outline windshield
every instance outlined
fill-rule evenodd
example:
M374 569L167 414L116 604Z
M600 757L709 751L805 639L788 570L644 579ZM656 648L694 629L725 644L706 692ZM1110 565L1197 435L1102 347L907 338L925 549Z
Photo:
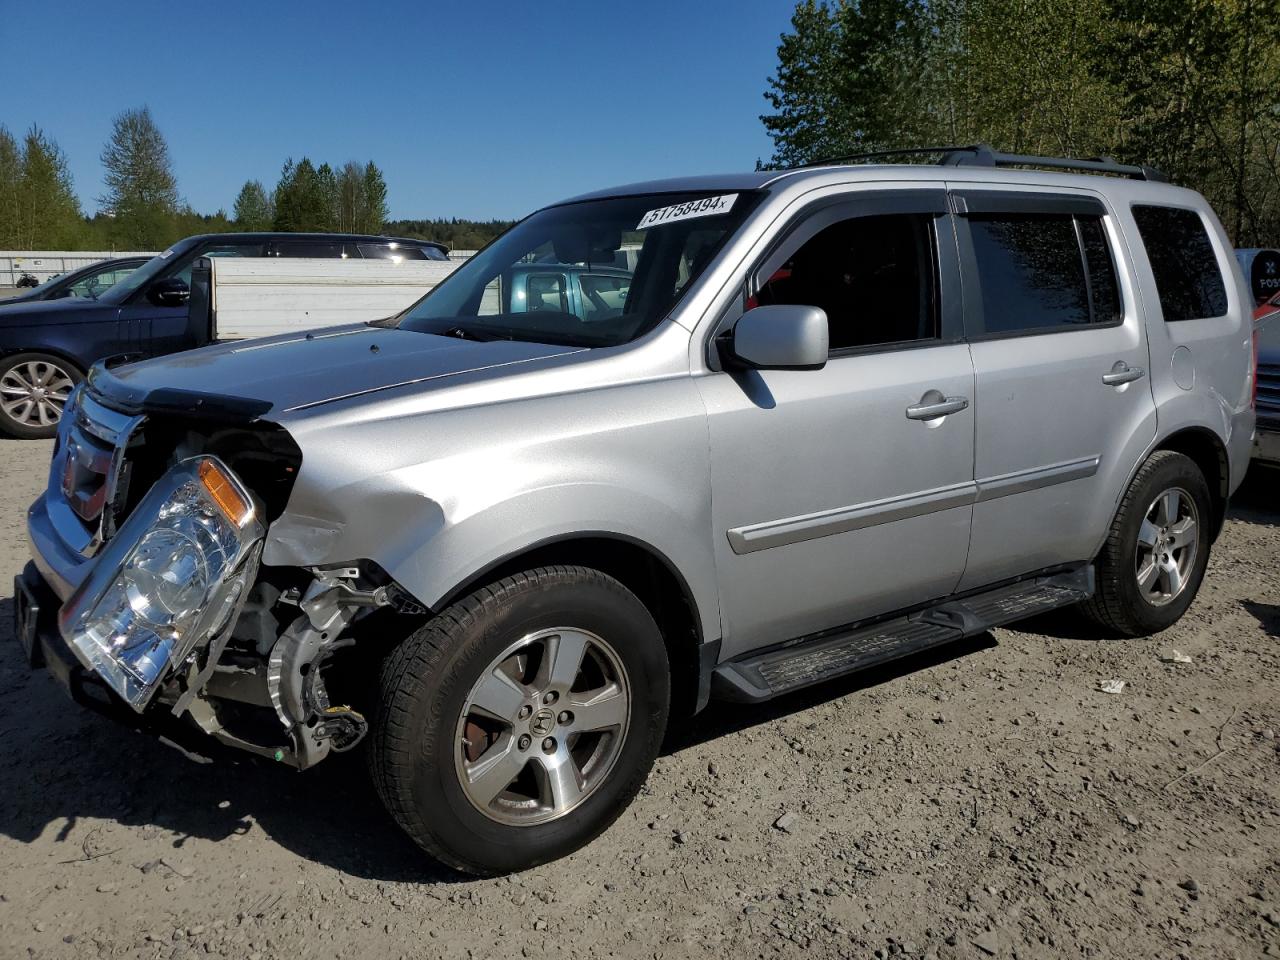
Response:
M581 202L545 209L525 219L463 265L393 323L406 330L482 340L506 339L585 347L611 346L629 342L651 329L667 315L757 203L758 193L717 194L697 193L639 195Z
M188 239L177 243L160 254L148 260L127 276L100 295L99 299L106 302L121 303L136 291L149 283L163 271L174 263L176 257L187 250L195 241Z

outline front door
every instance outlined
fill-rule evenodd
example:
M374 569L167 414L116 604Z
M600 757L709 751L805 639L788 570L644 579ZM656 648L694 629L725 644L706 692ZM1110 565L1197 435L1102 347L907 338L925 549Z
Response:
M819 306L828 314L830 357L823 370L721 371L698 380L708 410L712 469L712 509L722 607L724 658L950 594L964 573L973 497L973 372L968 348L961 337L955 245L944 192L934 189L906 189L808 209L796 218L781 244L759 264L744 294L744 306L787 303Z
M975 477L978 488L968 565L961 589L975 588L1056 565L1091 559L1110 523L1129 476L1156 432L1155 412L1142 314L1126 279L1134 271L1117 269L1127 255L1115 223L1099 199L1085 194L1061 195L966 187L954 193L966 300L966 328L970 335L976 379Z
M148 290L141 289L122 307L121 320L130 329L133 342L137 343L139 351L147 356L159 356L195 347L200 340L190 329L188 304L172 306L155 304L148 297ZM263 257L267 246L263 241L212 239L194 247L158 279L178 278L190 286L194 261L199 257Z

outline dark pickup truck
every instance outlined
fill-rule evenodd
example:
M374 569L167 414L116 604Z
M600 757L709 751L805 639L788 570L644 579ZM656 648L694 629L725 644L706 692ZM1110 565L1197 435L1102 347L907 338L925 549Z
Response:
M447 247L432 242L345 234L242 233L201 235L186 238L147 262L95 299L68 299L0 304L0 432L20 438L53 437L66 399L93 363L111 356L152 357L194 348L208 341L207 329L189 319L192 267L198 257L273 257L347 259L447 259Z

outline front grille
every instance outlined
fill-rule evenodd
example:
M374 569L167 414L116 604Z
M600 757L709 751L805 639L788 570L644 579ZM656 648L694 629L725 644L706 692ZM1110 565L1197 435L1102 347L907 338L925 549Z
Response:
M67 546L84 557L91 557L114 532L121 505L125 502L129 477L128 446L143 418L124 415L101 405L82 388L61 425L51 467L47 499L49 517L59 536Z

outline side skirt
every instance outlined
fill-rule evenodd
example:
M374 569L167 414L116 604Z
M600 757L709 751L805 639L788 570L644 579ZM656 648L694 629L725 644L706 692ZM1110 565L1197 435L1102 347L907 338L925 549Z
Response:
M1083 564L1070 569L1033 576L947 600L904 614L797 639L717 665L712 672L711 695L716 699L740 702L758 702L983 632L992 628L1085 600L1094 593L1094 570L1092 564Z

